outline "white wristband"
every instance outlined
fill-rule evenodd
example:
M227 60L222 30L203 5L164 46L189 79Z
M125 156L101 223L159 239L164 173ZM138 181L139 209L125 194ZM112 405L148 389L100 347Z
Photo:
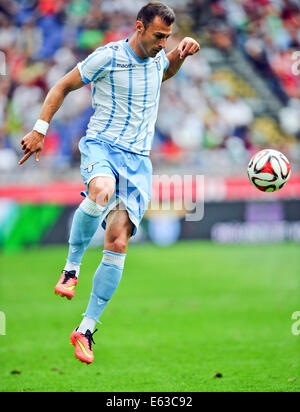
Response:
M49 123L40 119L38 119L35 124L33 128L33 130L34 130L45 136L47 132L49 127Z

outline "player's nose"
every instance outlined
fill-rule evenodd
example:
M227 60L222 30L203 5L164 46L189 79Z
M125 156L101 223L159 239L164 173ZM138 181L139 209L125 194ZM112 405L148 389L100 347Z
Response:
M166 46L166 41L168 40L164 39L161 39L159 44L159 48L162 49L164 49Z

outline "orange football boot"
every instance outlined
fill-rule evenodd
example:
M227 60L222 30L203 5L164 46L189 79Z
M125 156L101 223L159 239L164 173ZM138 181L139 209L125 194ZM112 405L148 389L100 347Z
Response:
M56 295L60 295L62 297L67 297L69 300L73 298L75 294L75 287L78 282L78 278L74 275L77 273L73 270L74 271L67 271L63 270L63 272L59 281L56 285L55 288L55 293Z
M94 361L94 356L92 348L92 343L96 344L95 343L93 339L93 334L99 329L96 329L93 333L88 329L84 334L76 331L79 329L77 327L72 333L70 337L71 345L72 343L75 347L75 354L76 358L85 363L90 364Z

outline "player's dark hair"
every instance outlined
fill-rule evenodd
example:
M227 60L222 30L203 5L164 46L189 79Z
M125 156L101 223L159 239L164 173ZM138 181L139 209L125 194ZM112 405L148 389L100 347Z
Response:
M148 25L153 21L156 16L160 17L165 24L169 26L173 24L175 20L175 14L173 10L169 7L166 5L160 2L150 2L141 9L138 14L136 20L142 21L144 25L145 29L147 29Z

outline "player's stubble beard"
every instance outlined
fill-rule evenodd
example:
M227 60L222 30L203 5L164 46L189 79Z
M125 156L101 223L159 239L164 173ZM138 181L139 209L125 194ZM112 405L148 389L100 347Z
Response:
M157 51L157 52L152 49L150 49L150 51L153 50L154 54L155 55L150 54L150 52L148 52L146 47L144 45L143 41L140 39L138 40L139 46L144 56L144 58L155 57L159 51Z
M144 58L148 58L151 57L144 45L142 41L140 39L139 42L139 46L144 56Z

